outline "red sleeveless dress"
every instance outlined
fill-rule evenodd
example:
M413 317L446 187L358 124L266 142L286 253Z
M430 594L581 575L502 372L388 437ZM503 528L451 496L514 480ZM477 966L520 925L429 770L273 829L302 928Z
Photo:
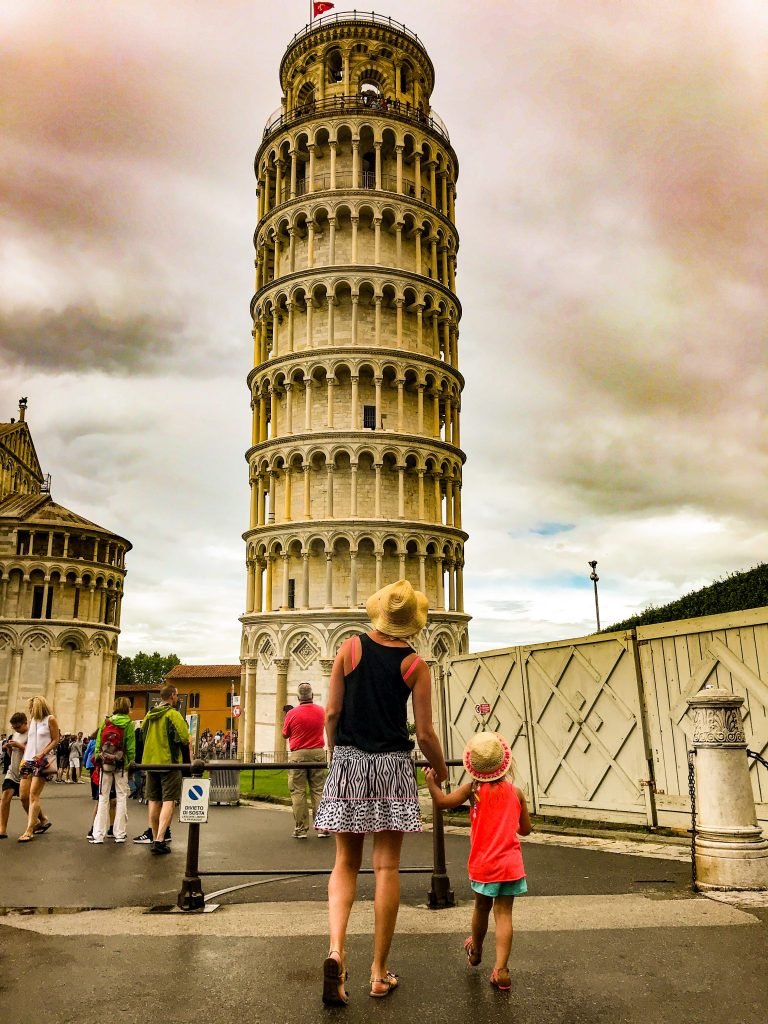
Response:
M505 779L495 783L482 783L475 792L471 815L470 853L468 864L468 873L472 881L483 883L512 882L525 877L525 872L520 842L517 833L521 811L521 806L515 787Z

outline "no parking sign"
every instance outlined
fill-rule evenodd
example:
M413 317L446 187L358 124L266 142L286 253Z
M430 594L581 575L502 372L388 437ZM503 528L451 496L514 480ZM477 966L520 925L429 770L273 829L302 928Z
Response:
M180 822L199 823L207 823L210 791L210 779L192 779L182 779L182 791L180 805Z

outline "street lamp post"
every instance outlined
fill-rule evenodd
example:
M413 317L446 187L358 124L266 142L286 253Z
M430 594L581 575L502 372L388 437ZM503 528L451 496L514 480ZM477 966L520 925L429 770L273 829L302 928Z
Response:
M597 583L598 583L599 577L596 571L597 560L587 562L592 571L589 578L593 581L594 590L595 608L597 627L597 631L600 632L600 620Z

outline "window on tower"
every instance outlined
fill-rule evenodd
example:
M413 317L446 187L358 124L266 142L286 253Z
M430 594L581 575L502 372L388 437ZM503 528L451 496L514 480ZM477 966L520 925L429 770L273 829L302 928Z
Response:
M343 79L343 58L339 49L330 52L327 58L328 75L330 82L341 82Z
M363 428L375 430L376 428L376 409L374 405L363 405Z
M296 607L295 602L296 580L293 578L288 578L288 608L293 609Z

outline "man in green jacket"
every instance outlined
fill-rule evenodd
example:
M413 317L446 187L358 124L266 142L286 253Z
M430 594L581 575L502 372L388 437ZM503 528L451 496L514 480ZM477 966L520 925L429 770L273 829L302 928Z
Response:
M175 686L166 683L160 690L160 703L149 711L142 726L144 744L142 764L181 764L184 760L184 748L189 749L189 732L186 721L176 709L178 702L178 692ZM182 773L179 768L166 771L147 771L145 794L148 801L149 828L133 841L138 843L151 844L151 852L158 855L170 853L167 837L175 803L181 799Z
M89 844L102 845L109 827L111 789L114 785L116 801L113 835L116 843L125 843L127 832L127 799L129 790L128 767L135 759L135 731L130 715L130 703L127 697L117 697L114 702L113 713L99 727L93 756L95 765L99 767L99 801ZM110 757L102 748L107 736Z

